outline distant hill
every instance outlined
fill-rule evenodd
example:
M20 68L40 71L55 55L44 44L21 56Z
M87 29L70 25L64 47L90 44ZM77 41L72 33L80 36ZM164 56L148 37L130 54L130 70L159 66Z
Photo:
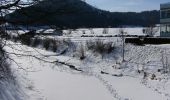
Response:
M146 26L148 21L148 20L152 18L153 23L159 23L159 11L148 11L139 13L131 12L126 13L114 12L110 12L98 9L80 0L44 0L39 3L35 5L18 10L13 13L6 16L6 19L10 22L16 24L20 24L25 25L29 24L30 25L54 25L61 28L69 28L96 27L116 27L121 25L140 26Z
M149 26L149 24L159 24L160 22L160 11L156 10L152 10L154 11L149 11L137 12L139 13L135 12L123 12L125 13L119 12L112 12L111 14L111 18L113 21L114 22L118 24L118 25L122 25L135 26Z

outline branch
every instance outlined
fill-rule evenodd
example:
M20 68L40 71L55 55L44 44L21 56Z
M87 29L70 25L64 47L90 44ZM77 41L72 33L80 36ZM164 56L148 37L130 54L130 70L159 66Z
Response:
M18 5L21 0L18 0L13 3L1 6L0 5L0 10L4 9L8 9L17 5Z
M79 72L83 72L83 70L76 68L76 66L70 64L65 62L66 61L63 62L58 60L52 61L50 61L43 59L42 58L35 55L31 55L30 53L30 55L26 54L20 54L9 52L5 52L10 55L14 55L24 57L24 56L27 57L32 57L38 60L46 62L46 63L59 64L67 66L71 69Z

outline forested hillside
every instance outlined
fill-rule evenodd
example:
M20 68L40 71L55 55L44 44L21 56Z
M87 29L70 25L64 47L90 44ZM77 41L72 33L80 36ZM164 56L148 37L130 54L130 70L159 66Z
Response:
M126 13L120 12L111 12L98 9L90 5L83 1L79 0L44 0L39 3L38 4L23 8L19 10L18 10L11 14L6 16L7 21L12 23L26 25L24 24L37 25L54 25L61 28L78 28L87 27L85 28L92 27L116 27L121 25L136 26L147 26L148 22L152 20L152 22L157 23L159 23L159 11L147 11L139 13L133 12L124 12Z

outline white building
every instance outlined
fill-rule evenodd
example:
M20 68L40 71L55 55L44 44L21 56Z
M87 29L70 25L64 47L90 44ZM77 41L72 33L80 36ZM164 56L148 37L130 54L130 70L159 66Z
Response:
M164 3L166 4L161 4L160 7L160 25L161 27L160 32L160 36L163 37L170 37L170 3Z

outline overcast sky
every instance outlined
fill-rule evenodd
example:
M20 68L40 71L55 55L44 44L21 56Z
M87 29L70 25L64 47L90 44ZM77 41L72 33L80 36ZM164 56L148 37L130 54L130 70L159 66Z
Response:
M146 10L156 10L160 9L160 5L161 3L165 3L170 2L170 0L86 0L87 2L88 3L98 8L110 11L126 12L128 11L137 12L138 12Z

